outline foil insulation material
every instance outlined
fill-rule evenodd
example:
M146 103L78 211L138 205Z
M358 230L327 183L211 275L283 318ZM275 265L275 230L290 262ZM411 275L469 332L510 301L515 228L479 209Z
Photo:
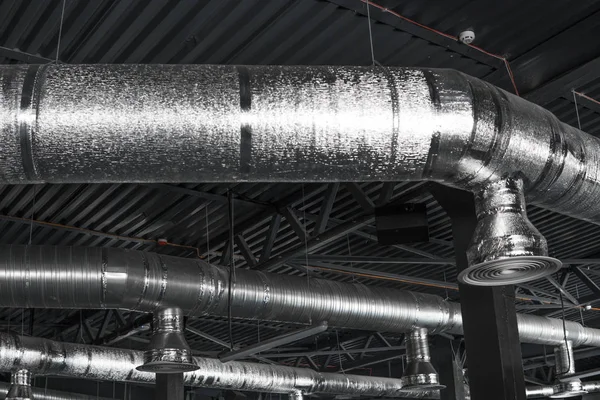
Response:
M41 388L32 387L33 399L36 400L114 400L108 398L100 397L89 395L65 392ZM10 387L10 384L4 382L0 382L0 399L5 399Z
M190 386L278 393L290 393L298 391L305 393L319 393L398 397L412 393L403 391L400 379L317 372L311 369L232 361L223 363L216 359L196 358L195 360L199 367L197 371L184 373L184 384ZM0 371L7 372L24 367L36 375L50 375L103 380L153 383L155 379L155 373L139 371L135 368L143 363L143 352L133 350L57 342L46 339L4 333L0 333Z
M94 309L112 308L152 312L164 307L177 306L188 316L228 316L228 268L211 265L201 260L175 257L139 251L118 249L39 246L6 246L0 246L0 307L27 308ZM236 272L235 285L232 292L232 316L236 318L285 322L300 322L327 321L330 327L362 329L366 326L373 330L392 332L408 332L415 328L426 328L432 334L444 332L462 334L461 306L434 295L312 278L309 287L305 278L241 269ZM521 342L557 345L564 343L562 320L526 314L517 314ZM600 347L600 330L586 327L572 321L566 321L567 337L576 346L586 345Z
M432 180L476 192L476 187L517 175L524 183L528 199L550 209L597 223L600 200L600 140L565 124L545 109L482 81L452 70L385 67L160 65L9 65L0 67L3 89L0 104L0 131L3 141L0 159L0 183L185 182L214 182L247 181L272 182Z
M570 376L575 374L575 359L573 351L573 346L572 342L567 340L566 343L564 341L561 345L554 347L554 352L556 363L556 376L560 379L567 378Z

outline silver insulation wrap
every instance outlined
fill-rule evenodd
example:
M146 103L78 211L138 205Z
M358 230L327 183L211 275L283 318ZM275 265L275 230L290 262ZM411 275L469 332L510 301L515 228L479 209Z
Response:
M308 393L350 394L376 396L396 397L410 393L401 390L401 381L398 379L317 372L311 369L231 361L224 364L217 359L196 358L199 370L184 373L184 384L190 386L281 393L291 393L297 391ZM26 368L36 375L51 375L103 380L153 383L155 379L155 373L137 371L136 366L143 364L143 353L139 351L58 342L45 339L0 333L0 371L7 372L17 369Z
M600 140L562 123L544 109L482 81L452 70L371 67L293 66L131 65L47 65L9 65L0 67L3 88L0 97L0 183L136 182L337 181L433 180L468 190L508 176L518 176L524 183L528 199L553 210L598 223L600 196Z
M32 390L34 400L110 400L107 398L81 394L65 392L33 387ZM9 390L10 384L4 382L0 382L0 399L5 399L7 394Z
M203 261L129 250L102 248L83 248L40 246L0 246L0 307L33 308L93 309L114 308L151 312L163 307L178 306L187 316L227 316L228 269L208 264ZM394 332L410 332L414 327L427 328L430 334L445 332L462 334L462 322L459 304L446 301L439 296L387 288L372 287L312 278L308 288L306 278L241 269L236 271L236 279L232 299L232 315L237 318L289 322L328 321L328 326ZM558 345L564 342L562 320L523 314L517 314L521 342ZM600 346L600 330L586 327L571 321L566 321L567 337L576 346Z

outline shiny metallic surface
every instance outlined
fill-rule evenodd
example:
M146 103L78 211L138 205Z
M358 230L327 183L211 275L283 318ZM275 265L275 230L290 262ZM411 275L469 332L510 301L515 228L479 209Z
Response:
M529 398L545 398L550 396L554 394L555 393L554 386L531 386L526 388L526 397Z
M468 251L469 267L459 274L458 279L461 283L483 286L508 285L534 280L558 271L563 266L559 260L549 257L546 240L527 218L522 179L506 178L483 186L475 195L475 201L478 222Z
M582 382L578 379L571 380L557 383L554 387L554 394L550 395L549 398L568 398L573 397L580 396L587 393L587 391L583 389Z
M19 308L56 308L71 309L114 308L153 312L162 307L179 306L187 316L227 316L228 269L208 264L201 260L181 258L152 253L120 249L37 246L0 246L0 306ZM408 332L416 327L427 328L430 334L444 332L462 334L461 306L434 295L312 278L308 287L306 278L241 269L236 271L236 281L232 298L232 316L238 318L290 322L328 321L330 327L363 329L367 325L372 330L392 332ZM562 320L532 315L517 314L521 342L558 345L564 342ZM574 346L600 346L600 330L586 327L571 321L566 321L567 339L572 341Z
M553 210L597 223L600 194L600 140L562 123L545 109L481 81L452 70L375 67L291 66L141 65L76 65L54 64L41 67L6 65L0 71L4 84L0 107L2 140L0 183L67 182L103 182L354 181L433 180L469 190L516 175L523 180L528 199ZM23 107L22 96L31 95L31 105Z
M566 344L564 341L561 345L554 347L554 352L556 363L556 371L555 373L558 379L567 378L575 373L575 360L573 350L573 345L571 341L566 341Z
M583 382L582 385L582 389L589 393L596 392L600 392L600 381L594 381L590 382Z
M81 394L58 391L41 388L32 387L31 390L34 400L108 400L108 398L87 395ZM0 382L0 399L5 399L9 391L10 383Z
M31 386L32 376L31 372L25 369L19 369L11 372L11 384L8 390L6 397L7 400L33 400L32 388Z
M184 384L190 386L290 394L295 391L307 393L354 394L377 396L398 397L404 393L400 379L317 372L311 369L231 361L225 364L215 359L195 358L199 370L184 373ZM36 374L51 375L112 381L155 382L155 373L139 371L135 368L143 362L143 353L139 351L68 343L62 343L40 338L20 336L12 334L0 333L0 371L7 372L19 368L26 368Z
M288 399L291 400L303 400L304 398L304 396L302 392L300 391L295 391L288 394Z
M428 340L427 336L428 332L426 328L416 328L406 335L406 356L407 362L402 379L404 387L411 390L424 390L441 389L446 386L440 384L438 374L431 362Z
M155 312L153 318L153 333L148 349L144 353L144 363L136 368L140 371L159 373L177 373L193 371L199 368L195 363L191 349L186 340L184 334L184 318L183 311L177 307L166 307Z

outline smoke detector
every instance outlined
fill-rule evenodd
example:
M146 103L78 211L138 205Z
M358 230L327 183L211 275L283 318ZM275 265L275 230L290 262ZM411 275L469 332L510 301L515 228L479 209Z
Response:
M173 307L162 309L156 312L153 319L153 333L148 349L144 353L144 364L136 368L140 371L158 373L179 373L193 371L199 369L191 353L191 349L187 343L184 335L183 318L183 313L180 308Z
M407 335L406 340L406 350L407 364L404 374L401 379L403 385L402 388L409 390L433 390L446 388L439 383L439 375L431 363L427 333L427 328L416 328Z
M459 33L459 41L467 45L472 43L475 39L475 32L472 30L465 30L465 31Z
M475 196L477 223L470 247L467 252L469 267L459 274L458 279L461 283L480 286L492 286L509 285L534 280L555 273L563 266L559 260L548 256L547 241L527 218L522 180L509 178L491 183L482 188Z
M8 400L33 400L33 397L31 385L31 380L32 378L31 374L28 370L23 369L15 371L11 375L11 385L5 399Z

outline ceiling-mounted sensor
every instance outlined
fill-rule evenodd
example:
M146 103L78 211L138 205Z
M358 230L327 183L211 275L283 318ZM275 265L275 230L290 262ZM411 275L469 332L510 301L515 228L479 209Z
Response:
M459 41L462 43L467 44L471 44L475 39L475 32L472 30L465 30L459 34Z

